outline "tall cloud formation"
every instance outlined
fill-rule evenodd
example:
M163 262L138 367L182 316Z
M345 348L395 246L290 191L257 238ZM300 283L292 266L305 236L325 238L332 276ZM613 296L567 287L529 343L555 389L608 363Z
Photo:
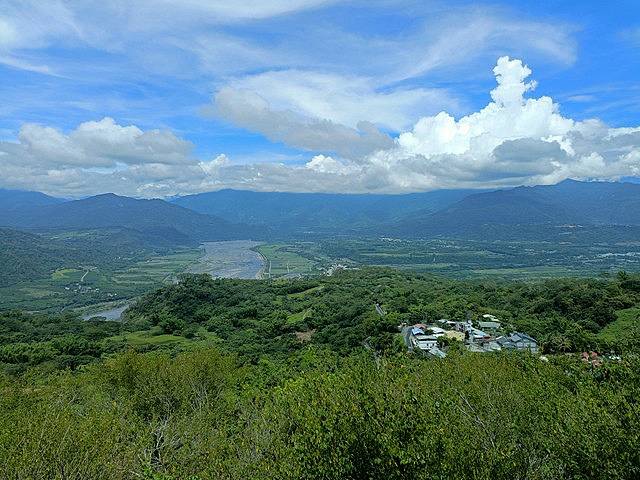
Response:
M70 133L32 124L23 125L17 142L0 142L0 176L6 186L39 189L50 193L74 196L95 193L94 186L100 184L102 191L149 197L189 193L224 188L238 188L258 190L348 192L406 192L442 188L503 186L556 183L566 178L609 179L640 175L640 128L610 128L598 120L575 121L561 115L558 106L550 97L527 98L537 85L529 79L532 71L520 61L501 56L494 69L497 85L491 92L491 102L479 111L458 119L445 112L419 119L411 129L392 139L364 120L355 128L324 119L276 109L252 91L222 90L217 97L217 109L229 120L277 141L315 152L305 165L288 165L279 163L235 164L223 154L209 161L197 158L190 143L162 130L143 131L134 126L121 126L111 119L83 123Z
M527 81L532 71L520 61L501 56L493 70L498 85L491 93L492 102L482 109L457 121L449 114L442 112L432 117L421 118L410 131L399 136L393 149L377 152L368 159L370 168L383 172L388 187L403 189L420 189L447 186L477 186L553 183L569 177L582 178L615 179L625 175L638 175L640 171L637 161L640 144L640 128L611 129L598 120L578 122L561 116L558 105L549 97L526 98L524 94L535 89L536 83Z

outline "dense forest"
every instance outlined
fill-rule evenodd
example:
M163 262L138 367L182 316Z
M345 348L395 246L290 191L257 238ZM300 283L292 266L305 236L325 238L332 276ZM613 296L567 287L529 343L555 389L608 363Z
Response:
M596 369L561 356L546 363L528 355L462 355L435 362L397 356L376 360L364 353L342 358L326 350L308 347L281 360L262 359L255 364L242 363L237 357L211 349L197 349L172 356L167 353L123 353L74 373L16 379L0 376L0 477L8 479L228 479L479 479L636 478L640 473L640 379L637 358Z
M184 275L179 282L145 295L127 311L123 322L84 321L71 314L49 315L11 311L0 315L0 478L121 479L282 479L607 478L636 478L640 473L640 385L639 334L640 276L621 273L613 278L552 280L534 283L461 281L368 267L315 278L270 281L214 279L207 275ZM534 335L542 345L545 359L526 353L476 354L452 348L444 361L407 353L398 331L398 324L475 317L487 313L496 315L511 327ZM584 350L616 351L616 357L603 363L584 362L577 353ZM378 302L385 314L375 311Z
M214 279L207 275L183 275L179 283L161 288L143 296L127 310L125 322L84 321L70 313L53 315L9 311L0 314L0 364L8 371L21 371L40 364L47 368L73 367L99 359L103 354L129 347L142 351L204 342L253 363L265 356L284 357L311 344L346 357L366 345L381 354L396 354L404 349L397 332L401 323L413 324L441 319L464 320L488 313L498 316L509 328L531 334L541 345L544 353L556 354L589 350L624 352L639 351L640 344L640 276L622 272L613 278L591 279L560 279L537 282L500 282L452 280L430 275L417 275L389 269L368 268L338 272L333 276L269 281ZM383 317L376 312L375 303L380 303L386 312Z
M640 276L623 273L612 279L562 279L531 283L517 282L457 281L429 275L417 275L386 269L369 268L342 272L331 277L267 282L212 279L207 276L185 276L178 285L168 286L147 295L129 310L130 320L146 327L158 326L166 333L189 333L202 326L222 340L227 347L239 352L256 355L290 350L296 343L296 333L313 332L310 341L344 354L360 346L367 337L381 352L394 351L399 324L425 322L443 319L463 320L487 313L496 315L508 324L537 338L548 352L555 353L588 349L605 349L626 350L638 346L632 334L612 341L601 338L598 333L618 319L618 313L640 305ZM381 303L388 314L382 317L375 312L374 303Z

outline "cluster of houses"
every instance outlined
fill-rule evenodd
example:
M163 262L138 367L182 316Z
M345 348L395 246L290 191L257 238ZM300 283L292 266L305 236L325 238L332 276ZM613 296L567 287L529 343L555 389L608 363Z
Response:
M509 333L504 329L501 322L494 315L484 314L479 321L455 321L443 319L439 320L434 324L422 324L408 325L404 324L400 326L404 341L409 351L418 351L437 358L444 358L447 350L441 346L450 342L446 340L456 340L462 342L468 351L484 353L505 350L528 351L534 353L538 353L538 345L535 339L524 333L514 331Z

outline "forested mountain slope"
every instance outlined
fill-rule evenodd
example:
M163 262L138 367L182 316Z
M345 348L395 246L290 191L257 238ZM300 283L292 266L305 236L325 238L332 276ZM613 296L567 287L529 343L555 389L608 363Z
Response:
M82 260L87 256L61 243L55 242L38 235L7 229L0 229L0 270L0 286L6 285L29 279L38 278L49 274L56 269L68 262Z
M580 182L568 180L555 185L527 187L521 187L471 195L435 213L428 211L410 214L405 218L385 228L395 230L398 235L415 236L431 236L436 235L465 237L482 235L486 238L491 238L491 226L499 226L516 233L521 230L523 239L531 232L530 226L537 226L539 231L549 227L566 225L627 226L640 226L640 185L628 183L604 182Z
M270 225L295 231L309 229L321 231L369 227L400 218L412 212L421 211L434 212L478 191L468 190L441 190L429 192L399 195L352 194L297 193L224 190L175 198L171 202L198 212L214 215L230 221L236 221L256 225Z
M249 238L260 233L261 230L231 223L221 219L199 213L158 199L150 200L136 199L109 194L104 194L88 198L35 208L24 208L20 210L20 215L0 216L0 221L17 228L64 230L92 229L118 227L136 230L148 235L163 237L176 243L188 244L208 240L221 240L239 238Z
M78 268L82 266L100 267L112 270L131 263L131 258L137 258L149 253L174 248L176 243L163 236L151 236L138 231L120 228L105 228L97 230L86 230L74 231L67 234L45 235L4 228L0 228L0 286L15 284L21 282L50 276L54 271L63 268Z

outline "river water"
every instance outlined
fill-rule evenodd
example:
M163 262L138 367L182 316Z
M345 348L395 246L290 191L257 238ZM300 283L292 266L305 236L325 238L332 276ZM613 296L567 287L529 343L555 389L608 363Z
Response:
M225 241L221 242L207 242L203 244L204 255L198 259L198 263L191 265L186 271L190 273L209 273L212 277L250 279L261 278L264 267L264 261L261 255L250 249L260 244L259 242L249 241ZM83 315L84 321L96 317L102 317L110 321L120 321L123 312L130 306L126 304L100 311Z
M129 304L124 305L96 312L83 315L83 320L89 320L95 317L103 317L108 321L116 321L120 320L123 312L128 308Z
M260 244L259 242L249 241L238 241L207 242L203 244L204 254L199 260L197 264L192 265L187 271L191 273L207 273L214 277L225 278L233 278L250 279L261 278L262 273L264 266L263 256L250 249Z

